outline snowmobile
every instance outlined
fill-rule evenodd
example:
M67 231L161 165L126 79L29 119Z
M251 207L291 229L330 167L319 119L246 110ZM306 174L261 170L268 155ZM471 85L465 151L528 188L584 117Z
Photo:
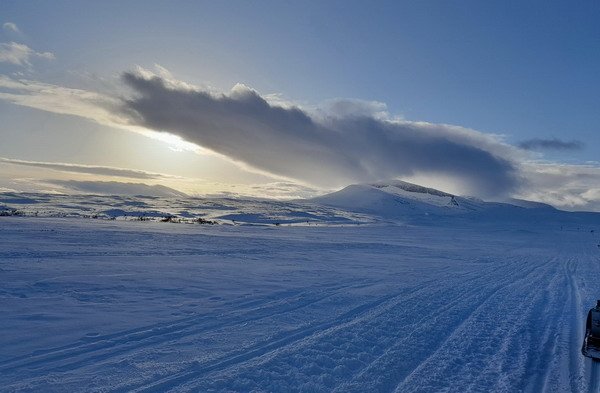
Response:
M600 361L600 300L598 300L596 307L589 310L586 323L586 332L582 348L582 352L584 356L592 358L597 361Z

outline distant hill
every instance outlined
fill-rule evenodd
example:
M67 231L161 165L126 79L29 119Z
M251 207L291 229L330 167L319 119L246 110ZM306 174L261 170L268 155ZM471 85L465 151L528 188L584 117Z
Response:
M394 180L367 184L355 184L338 191L312 199L288 200L273 200L254 198L193 197L164 186L117 182L54 181L69 193L30 193L0 192L0 216L71 217L134 220L164 220L168 218L168 222L204 223L208 221L231 225L300 226L325 225L338 226L376 224L427 225L459 227L482 225L516 229L552 226L558 230L582 230L587 227L592 236L600 232L600 213L584 212L565 212L541 203L513 199L505 203L484 201L477 198L458 196L446 192L401 181Z
M504 202L487 202L477 198L457 196L446 192L398 180L382 182L351 185L335 192L311 199L311 202L355 212L370 214L385 218L412 218L420 216L450 216L475 214L489 216L493 214L500 216L513 215L517 216L523 215L523 211L541 210L560 212L548 204L515 199Z
M163 197L188 197L185 193L179 191L172 188L161 185L150 185L142 183L134 183L110 181L76 181L72 180L66 181L61 181L57 180L52 182L53 183L74 191L87 194L108 195L144 196Z

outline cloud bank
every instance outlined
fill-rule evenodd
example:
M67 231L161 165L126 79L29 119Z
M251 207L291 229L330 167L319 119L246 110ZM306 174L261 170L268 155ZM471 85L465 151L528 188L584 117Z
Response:
M580 141L572 140L574 141L563 141L557 138L547 139L535 138L520 142L518 145L521 148L527 150L561 150L565 151L580 150L584 148L584 143Z
M335 115L315 115L295 107L285 108L273 105L253 90L243 85L236 85L229 94L218 95L179 84L157 75L135 72L123 73L123 80L134 91L134 97L123 100L123 112L132 124L152 129L171 132L189 141L258 169L318 186L331 188L353 183L420 174L437 174L460 179L467 193L486 195L506 194L517 188L519 184L516 165L512 158L513 150L494 138L475 131L449 125L393 120L371 115L375 108L358 109L359 102L341 102L335 106Z
M101 166L74 164L47 162L29 161L6 158L0 157L0 164L8 164L49 169L64 172L80 173L105 176L110 176L140 179L159 179L167 176L164 175L138 170Z
M522 170L524 175L528 180L528 187L522 190L518 196L525 199L544 202L566 210L589 210L600 211L600 168L597 164L577 165L550 163L525 163Z

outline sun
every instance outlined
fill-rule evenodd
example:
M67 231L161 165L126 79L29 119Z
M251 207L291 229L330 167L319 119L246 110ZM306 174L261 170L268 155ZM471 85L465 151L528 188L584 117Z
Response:
M180 152L189 151L196 151L201 150L199 146L193 143L186 141L182 138L176 135L165 132L159 132L147 130L147 136L153 139L161 141L167 143L172 150Z
M179 136L166 132L161 132L139 127L128 127L128 129L141 134L152 139L160 141L166 143L170 149L170 150L178 152L184 152L189 151L199 153L204 151L201 146L195 144L191 142L185 140Z

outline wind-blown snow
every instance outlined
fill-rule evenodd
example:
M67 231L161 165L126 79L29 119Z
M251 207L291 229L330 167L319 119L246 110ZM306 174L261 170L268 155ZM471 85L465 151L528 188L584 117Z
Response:
M337 207L327 207L314 201L281 202L117 197L89 196L90 210L77 216L74 212L86 206L80 197L3 194L0 203L8 213L21 208L24 216L0 217L0 391L92 391L139 392L188 391L349 392L588 391L600 381L600 370L580 354L586 312L600 294L599 215L567 213L545 208L528 208L455 198L458 204L424 203L453 197L381 184L356 186L320 202L335 202ZM113 209L157 212L157 218L170 209L183 210L193 217L217 218L221 224L236 222L261 225L190 225L134 220L85 219L90 213L120 201ZM295 216L294 226L275 226L281 220ZM80 219L57 217L66 211ZM371 197L371 211L361 196ZM398 208L395 216L382 216ZM353 212L340 208L343 201ZM303 220L315 225L298 226Z

